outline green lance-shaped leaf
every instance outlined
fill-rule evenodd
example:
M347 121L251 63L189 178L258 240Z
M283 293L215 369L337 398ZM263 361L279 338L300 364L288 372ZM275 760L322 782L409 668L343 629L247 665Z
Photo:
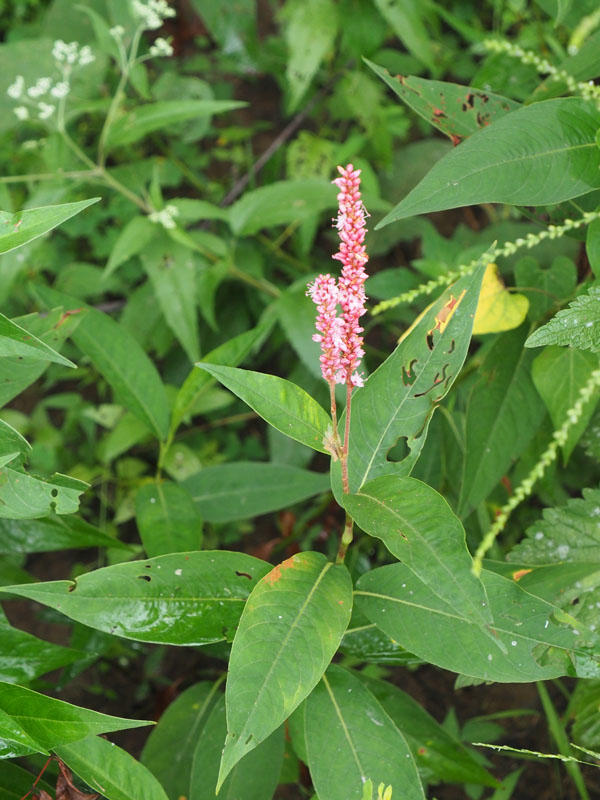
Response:
M74 548L107 547L131 550L131 546L101 531L81 518L71 515L62 515L43 518L12 520L0 519L0 553L18 553L27 554L37 552L47 552Z
M587 193L600 186L600 153L595 139L600 123L600 112L588 101L578 98L562 98L532 104L505 115L492 125L477 132L442 158L421 181L376 227L381 227L399 219L421 214L469 205L494 202L528 206L558 203Z
M75 364L57 352L43 341L0 313L0 357L16 357L54 362L66 366L76 368Z
M427 427L436 405L446 394L459 373L467 354L486 259L484 254L481 265L472 275L464 277L444 292L417 320L394 351L353 396L348 465L350 492L357 492L366 482L383 475L404 476L410 474L425 442ZM406 439L408 454L401 462L391 462L387 456L400 438ZM340 502L341 487L339 463L332 463L333 487ZM343 416L339 426L343 431L344 420Z
M146 741L141 758L142 763L152 772L166 790L170 800L177 800L181 797L192 798L191 779L194 755L201 735L216 701L222 696L219 692L220 681L214 683L203 681L193 685L180 694L168 707ZM223 732L221 747L226 736Z
M31 753L38 752L47 754L47 748L43 745L32 738L16 719L4 711L0 709L0 759L11 758Z
M600 352L600 287L592 286L587 294L583 294L574 299L567 308L560 311L547 323L532 333L525 343L525 347L536 347L547 345L571 346L579 350L590 350L594 352Z
M0 518L13 519L31 519L45 516L54 511L58 514L70 514L78 511L80 494L88 488L88 484L68 476L57 474L50 478L44 480L36 478L25 473L5 466L0 469Z
M388 635L409 651L442 668L483 680L505 682L526 682L549 679L567 674L576 633L570 628L557 626L553 620L554 615L563 613L557 607L523 590L516 582L484 570L481 575L494 621L492 632L499 643L496 648L491 640L489 630L468 619L452 604L444 602L402 563L378 568L362 576L356 584L355 606ZM545 664L544 657L549 651L556 657Z
M77 741L91 735L140 727L153 724L147 721L133 720L110 716L73 705L44 695L23 687L6 683L0 683L0 739L3 738L2 727L6 715L14 721L37 745L32 749L40 752L58 747L59 745Z
M331 424L330 418L321 406L304 390L291 382L276 376L231 367L200 363L196 365L209 373L243 400L273 427L290 437L321 452L329 452L323 444Z
M169 425L169 410L164 386L155 367L139 344L125 328L104 313L89 307L85 316L72 337L75 343L90 359L96 368L112 387L118 400L162 439L166 438ZM82 304L76 299L45 287L36 286L35 291L44 303L50 305L61 304L68 309L80 308Z
M98 736L90 736L82 740L55 748L57 756L92 788L101 793L108 800L168 800L164 789L149 769L124 750L109 741Z
M305 737L309 769L318 796L330 800L361 800L363 796L363 785L370 778L376 786L381 782L392 786L402 800L424 800L425 796L414 759L404 736L376 698L354 674L338 666L331 666L306 702L305 721Z
M144 548L149 557L159 556L171 553L199 550L202 542L202 521L197 507L188 491L179 484L161 481L141 486L136 495L136 520Z
M471 571L472 559L467 549L464 528L443 497L425 483L412 478L398 478L394 476L383 476L368 483L354 495L343 495L342 503L355 521L366 532L381 539L391 553L413 571L425 585L439 597L452 605L464 616L485 625L491 623L492 619L485 591L481 582Z
M401 100L432 125L453 139L456 143L494 122L506 114L519 108L519 103L503 96L458 84L426 79L410 75L392 76L388 70L364 58L365 63L390 87Z
M177 645L201 645L221 641L231 640L248 595L258 580L269 571L269 565L259 559L240 553L225 551L203 551L172 554L142 561L123 563L104 568L82 575L74 581L58 581L2 587L3 592L29 598L55 609L69 617L99 630L132 640Z
M6 253L31 241L43 235L89 206L99 201L98 197L92 199L59 205L28 209L15 213L0 211L0 254Z
M228 733L220 767L218 789L239 760L280 726L317 684L338 647L350 618L352 601L351 577L344 565L332 565L321 553L304 552L293 556L275 567L261 580L252 592L245 607L232 648L226 692Z

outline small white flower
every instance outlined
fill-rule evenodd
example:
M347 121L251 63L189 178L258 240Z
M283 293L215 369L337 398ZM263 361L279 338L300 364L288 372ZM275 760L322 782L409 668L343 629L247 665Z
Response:
M109 30L110 35L117 40L122 38L125 33L124 27L120 25L116 25Z
M168 57L173 55L174 50L169 41L164 38L158 37L150 48L149 52L151 56L156 57L164 56Z
M48 93L52 84L51 78L47 77L43 77L38 79L35 85L31 87L27 90L27 94L32 98L37 98L43 95Z
M51 95L56 98L60 99L61 98L66 97L70 90L69 82L65 81L61 81L56 84L51 90Z
M40 102L37 106L39 110L38 116L40 120L45 120L49 118L53 114L55 110L55 106L44 102Z
M22 75L18 75L15 79L14 83L9 86L7 90L7 95L11 98L16 100L20 98L23 92L24 88L24 79Z
M15 114L19 120L23 121L29 118L29 110L24 106L18 106L13 109Z
M84 66L91 63L95 61L95 57L90 47L86 45L79 50L78 60L80 66Z
M174 229L176 226L175 219L179 214L178 209L172 205L168 205L163 209L152 213L148 217L150 221L161 225L166 229Z
M21 149L28 151L35 150L42 146L44 140L28 139L30 140L23 141L21 145Z
M156 29L161 27L163 20L170 17L174 17L176 14L175 10L169 7L166 0L146 0L146 3L141 0L133 0L132 5L133 12L141 21L145 29Z

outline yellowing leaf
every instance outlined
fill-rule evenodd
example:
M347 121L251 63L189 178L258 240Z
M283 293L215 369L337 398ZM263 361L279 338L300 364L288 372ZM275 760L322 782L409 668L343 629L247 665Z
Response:
M509 292L505 287L498 273L497 264L489 263L484 275L478 304L474 320L473 334L498 333L516 328L525 320L529 307L529 300L523 295Z

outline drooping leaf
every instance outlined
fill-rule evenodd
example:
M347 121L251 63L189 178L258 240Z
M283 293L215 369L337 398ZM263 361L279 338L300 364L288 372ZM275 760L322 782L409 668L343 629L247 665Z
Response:
M412 191L378 224L378 228L405 217L462 206L493 202L532 206L558 203L581 195L600 187L600 153L595 142L596 131L600 125L600 113L591 103L579 98L562 98L533 104L514 111L497 120L494 124L477 132L441 159Z
M86 783L109 800L168 800L166 793L156 778L146 767L127 752L106 739L93 735L78 741L55 748L56 754Z
M139 641L179 645L199 645L231 640L248 595L258 580L269 571L269 564L242 553L223 551L203 551L172 554L142 561L118 564L81 575L74 581L58 581L2 587L3 592L29 598L55 609L69 617L91 627L122 637Z
M98 202L101 198L97 197L92 199L58 205L27 209L16 213L0 211L0 254L8 252L40 237L94 203Z
M568 347L562 348L554 346L546 348L535 360L532 365L532 379L550 414L555 429L561 428L567 418L567 413L576 403L579 392L589 380L593 371L599 367L598 356ZM585 406L578 422L570 428L566 442L563 448L564 457L566 462L583 433L594 411L598 397L593 397Z
M220 767L218 788L241 758L263 741L288 717L317 684L339 645L350 618L352 602L351 576L343 565L334 565L321 554L314 552L302 552L276 566L257 584L246 604L232 648L226 692L228 733Z
M483 680L505 682L527 682L552 678L567 674L570 655L576 639L573 629L555 625L553 615L562 613L557 607L523 590L519 584L483 569L482 576L494 622L489 631L462 616L453 606L443 601L401 563L375 569L362 576L356 584L355 603L358 609L399 644L427 661L443 668ZM545 664L543 658L549 649L556 657Z
M171 553L199 550L202 542L202 521L197 507L188 491L179 484L164 481L143 485L136 494L136 520L144 548L149 558Z
M459 516L464 517L483 500L496 485L510 467L512 463L525 449L541 423L544 415L544 409L530 376L531 354L522 348L526 332L523 328L501 335L488 352L478 371L480 377L471 390L467 402L465 444L462 479L458 509Z
M353 396L348 465L350 492L357 492L366 482L383 475L405 476L409 474L423 447L428 423L438 402L445 396L458 374L466 357L471 335L471 329L484 269L483 263L473 274L462 279L448 289L417 320L394 351ZM388 453L400 440L405 441L409 452L400 462L388 460ZM333 464L333 486L339 496L338 464Z
M24 553L47 552L74 548L107 547L130 550L130 546L96 528L81 518L70 514L43 518L12 520L0 519L0 553Z
M473 326L473 335L477 335L502 332L519 327L526 318L529 307L529 300L525 295L509 292L499 276L498 269L495 264L489 264L486 270L482 284L479 300Z
M193 760L200 736L216 701L219 697L218 684L203 681L193 685L180 694L168 707L146 741L140 760L155 776L166 790L170 800L178 800L181 796L192 799L191 782Z
M75 368L76 365L54 350L43 341L21 327L12 320L0 314L0 357L15 357L48 361Z
M588 349L594 352L600 352L600 287L591 286L587 294L583 294L574 299L567 308L560 311L547 323L532 333L525 343L525 347L538 347L544 345L567 345L580 350Z
M309 769L318 796L330 800L361 800L363 796L363 785L369 778L376 785L382 782L392 786L395 791L401 790L401 800L424 800L425 796L415 761L405 738L377 699L354 674L338 666L331 666L307 701L305 715L305 734Z
M79 509L79 497L88 488L88 484L70 477L57 474L47 479L40 479L6 466L0 469L0 519L31 519L45 516L53 512L60 514L71 514Z
M510 112L519 108L520 104L513 100L493 93L452 83L426 79L411 75L405 76L401 75L393 76L384 68L364 58L367 64L395 93L402 100L417 113L432 125L450 137L455 144Z
M207 467L184 481L183 485L192 496L203 519L209 522L225 522L241 519L247 519L281 509L328 490L329 486L328 475L279 464L255 462L237 462Z
M246 106L244 102L229 100L168 100L139 106L121 117L111 126L106 145L109 150L126 145L133 144L153 132L168 128L172 125L186 120L195 119L240 108Z
M271 798L279 781L284 753L284 727L280 727L237 763L228 776L219 791L219 800L234 800L241 797L245 800L266 800ZM219 768L219 761L227 732L227 728L224 696L220 694L197 740L193 761L189 800L214 800Z
M321 452L328 452L323 444L332 421L322 407L305 391L291 382L276 376L224 366L201 363L196 365L209 373L243 400L271 425L288 436Z
M493 622L482 582L472 574L472 559L467 549L463 526L443 497L428 485L410 477L383 476L367 483L355 494L342 496L342 503L356 523L368 533L381 539L391 553L413 571L426 586L444 601L453 605L457 612L484 625Z

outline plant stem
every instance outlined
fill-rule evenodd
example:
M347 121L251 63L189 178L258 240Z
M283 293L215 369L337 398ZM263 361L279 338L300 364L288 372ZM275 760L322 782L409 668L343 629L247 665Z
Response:
M338 552L336 559L336 564L343 564L344 562L347 550L353 539L353 520L347 511L346 513L344 531L343 531Z
M348 381L346 385L346 411L344 435L344 440L341 452L341 462L343 490L344 494L349 494L348 463L349 441L351 410L352 384ZM353 520L349 513L346 511L345 523L336 560L337 565L344 563L347 550L353 539Z

